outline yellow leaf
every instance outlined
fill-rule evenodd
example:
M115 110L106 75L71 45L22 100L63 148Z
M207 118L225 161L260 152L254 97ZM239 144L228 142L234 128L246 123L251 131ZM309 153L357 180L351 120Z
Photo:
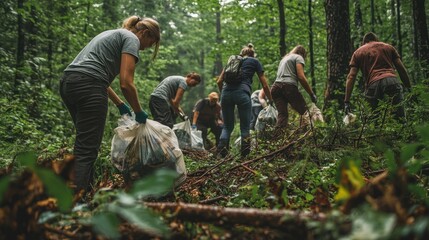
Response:
M342 201L346 200L350 198L350 193L344 186L340 185L338 191L338 192L335 197L334 197L336 201Z

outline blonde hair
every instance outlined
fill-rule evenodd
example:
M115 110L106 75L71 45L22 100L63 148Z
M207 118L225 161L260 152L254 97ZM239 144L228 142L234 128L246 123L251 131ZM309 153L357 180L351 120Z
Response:
M300 55L305 59L307 55L307 53L305 49L302 45L298 45L294 47L287 55L292 54L296 54Z
M255 57L255 52L253 44L249 43L248 45L241 50L240 55L243 56Z
M155 47L152 59L155 59L157 54L158 54L160 41L160 30L159 23L155 20L151 18L141 18L137 16L133 16L129 17L123 21L122 28L126 29L134 33L136 33L139 31L147 29L149 30L149 37L155 39Z

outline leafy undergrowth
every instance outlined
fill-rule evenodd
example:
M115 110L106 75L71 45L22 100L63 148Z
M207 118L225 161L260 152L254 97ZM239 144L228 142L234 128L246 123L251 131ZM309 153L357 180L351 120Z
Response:
M240 146L232 145L229 155L223 159L217 158L214 151L184 151L188 176L183 184L171 191L174 175L167 172L159 172L154 176L135 182L132 186L125 184L120 174L111 167L107 157L101 157L97 164L97 183L93 192L85 196L86 204L76 204L80 199L67 197L67 181L71 180L72 158L67 157L67 150L61 149L56 153L40 156L36 165L34 157L18 157L13 169L10 164L2 169L0 183L1 196L0 213L1 236L16 238L64 239L297 239L426 239L429 233L427 164L429 157L429 126L426 118L412 119L409 124L400 124L383 118L376 124L368 120L374 118L361 112L359 121L349 126L342 125L341 116L329 112L325 115L330 124L318 124L301 128L291 125L292 130L283 133L268 131L261 136L252 135L252 150L249 156L243 159L239 155ZM50 173L45 168L53 169L57 176ZM69 211L70 204L75 206Z

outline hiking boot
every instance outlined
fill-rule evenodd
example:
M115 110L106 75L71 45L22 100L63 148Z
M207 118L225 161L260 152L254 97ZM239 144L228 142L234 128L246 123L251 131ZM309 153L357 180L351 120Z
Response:
M217 155L219 159L219 157L221 158L225 158L227 155L229 151L229 141L227 140L221 140L220 139L219 144L217 147Z
M248 156L250 152L251 148L251 138L249 137L242 139L241 144L241 157L244 158Z

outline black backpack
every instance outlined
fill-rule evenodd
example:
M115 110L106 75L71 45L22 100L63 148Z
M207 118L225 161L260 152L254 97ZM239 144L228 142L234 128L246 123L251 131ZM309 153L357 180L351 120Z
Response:
M242 74L241 67L243 62L246 59L239 55L233 55L229 57L227 64L225 67L223 78L224 82L228 83L226 84L236 85L240 83L242 79Z

